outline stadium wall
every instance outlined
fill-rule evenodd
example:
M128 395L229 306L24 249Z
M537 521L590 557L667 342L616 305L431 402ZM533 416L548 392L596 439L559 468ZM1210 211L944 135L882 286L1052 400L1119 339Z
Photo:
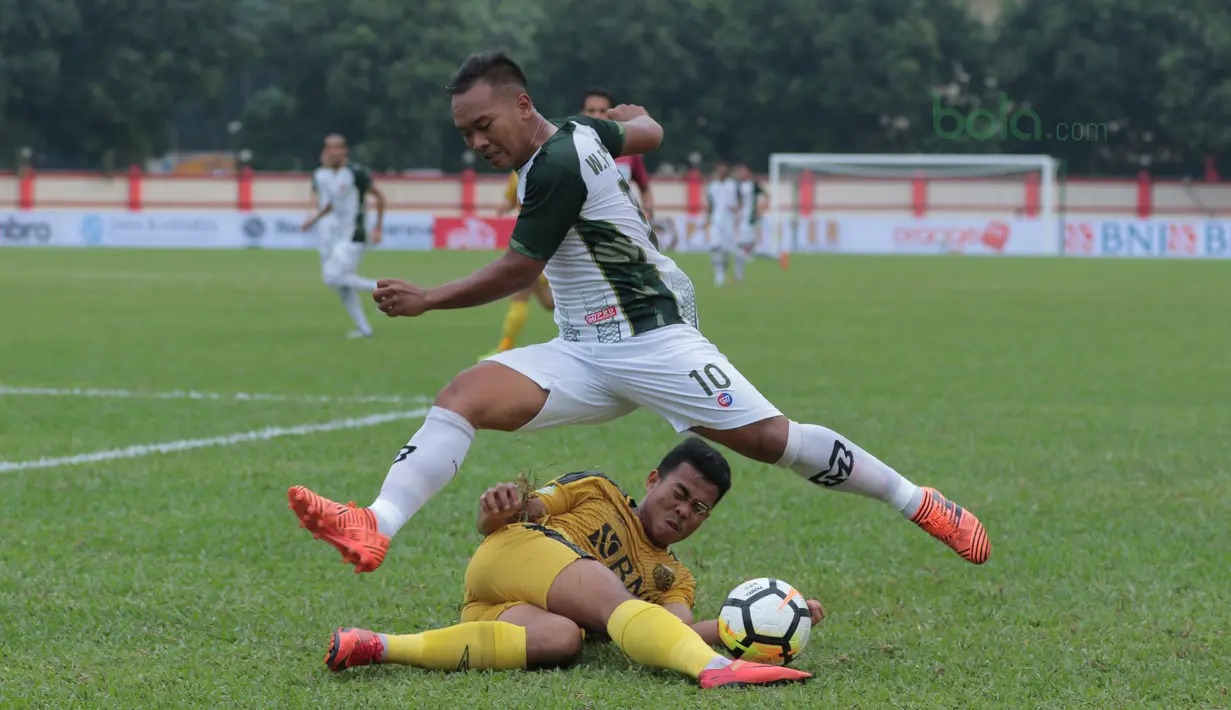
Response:
M780 186L787 212L799 216L777 233L766 224L758 250L776 254L782 235L790 252L1122 256L1231 258L1231 184L1154 181L1144 174L1137 180L1068 179L1061 189L1060 224L1046 230L1038 216L1037 189L1018 177L1001 180L809 177ZM0 175L0 246L99 246L218 248L315 248L316 236L298 231L309 207L307 174L245 172L225 177L145 174L135 168L125 175L55 172ZM514 220L494 216L502 203L506 178L469 173L441 177L377 176L389 200L383 249L493 249L505 247ZM679 250L707 249L702 226L701 175L695 172L684 178L659 178L653 181L658 233L665 249Z

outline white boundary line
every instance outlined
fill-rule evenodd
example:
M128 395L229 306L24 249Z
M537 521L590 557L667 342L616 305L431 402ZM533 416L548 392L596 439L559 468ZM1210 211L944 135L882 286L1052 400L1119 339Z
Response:
M432 401L432 398L420 396L407 397L395 395L370 395L348 396L275 394L271 393L235 393L229 394L192 391L147 392L123 389L17 387L0 385L0 396L31 396L54 397L152 399L171 400L244 401L311 403L363 403L422 404Z
M69 456L16 462L0 461L0 473L36 469L50 468L119 459L135 458L157 453L168 453L215 446L229 446L246 442L263 441L286 436L296 436L322 432L369 427L393 421L425 417L428 412L427 407L414 410L379 414L362 417L338 419L318 424L310 424L288 427L272 427L214 437L135 445L123 448L98 451Z

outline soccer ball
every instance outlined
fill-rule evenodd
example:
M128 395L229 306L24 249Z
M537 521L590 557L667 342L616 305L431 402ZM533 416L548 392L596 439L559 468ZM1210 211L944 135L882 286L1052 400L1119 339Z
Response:
M752 662L786 666L806 647L810 636L811 618L805 598L789 584L775 578L760 578L744 582L729 593L718 615L718 630L721 641L734 657Z

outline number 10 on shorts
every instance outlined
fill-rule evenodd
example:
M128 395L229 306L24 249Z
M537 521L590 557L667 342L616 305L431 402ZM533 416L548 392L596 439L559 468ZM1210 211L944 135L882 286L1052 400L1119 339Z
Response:
M716 390L726 389L731 385L731 381L727 375L715 364L711 363L706 365L701 371L693 370L687 374L700 386L707 396L713 396ZM711 383L714 387L711 389Z

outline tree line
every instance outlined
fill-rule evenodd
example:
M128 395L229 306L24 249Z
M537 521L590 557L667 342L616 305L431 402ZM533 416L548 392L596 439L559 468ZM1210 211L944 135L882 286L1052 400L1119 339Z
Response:
M588 0L131 0L0 0L0 166L12 167L24 146L33 149L35 166L115 169L176 149L248 149L256 169L302 169L315 164L322 136L336 130L348 136L356 157L379 170L461 167L464 149L450 122L444 84L466 54L480 48L503 46L525 66L539 110L553 117L578 110L583 90L597 86L646 107L665 125L667 141L648 163L686 165L692 153L764 166L770 152L1045 152L1064 159L1069 174L1126 175L1146 166L1156 173L1197 174L1210 154L1231 172L1220 152L1231 136L1231 5L1223 0L1191 0L1178 6L1135 0L1009 1L990 26L973 18L960 0L775 0L769 5L732 0L625 0L597 8Z

